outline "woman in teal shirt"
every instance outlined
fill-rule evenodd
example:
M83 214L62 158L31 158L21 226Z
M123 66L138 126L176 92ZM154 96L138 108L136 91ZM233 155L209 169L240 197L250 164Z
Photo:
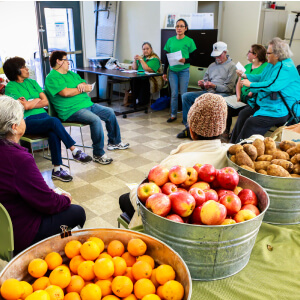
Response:
M182 53L182 57L179 61L180 64L174 65L169 67L167 56L165 62L163 79L167 82L167 72L168 66L169 68L169 80L171 88L171 116L166 122L172 122L177 119L178 103L178 84L179 82L181 96L182 95L187 92L188 85L189 81L189 71L190 63L195 53L196 47L195 42L190 38L185 35L186 31L188 30L188 26L187 22L183 19L179 19L176 23L176 36L169 38L164 48L167 53L173 53L179 51Z
M44 107L48 105L48 100L45 94L35 80L29 79L29 71L25 64L25 59L18 57L14 57L6 60L3 66L4 72L8 79L10 80L5 88L5 94L19 101L23 106L25 111L24 116L26 127L25 135L26 134L40 135L38 134L48 135L48 139L52 163L54 167L52 173L52 178L67 182L71 181L72 177L66 171L61 168L62 163L61 150L61 141L65 144L66 148L71 150L73 155L74 160L83 163L88 163L93 159L74 146L75 142L66 131L59 119L49 116L44 108Z

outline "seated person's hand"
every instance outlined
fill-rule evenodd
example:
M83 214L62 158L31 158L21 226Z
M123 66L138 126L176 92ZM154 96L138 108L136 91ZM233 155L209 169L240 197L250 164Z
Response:
M212 82L208 81L204 83L205 90L206 88L207 90L210 89L214 89L216 87Z
M247 79L245 79L241 81L241 83L243 86L250 87L251 82Z
M249 98L252 98L253 94L252 92L249 92L248 95Z
M204 88L204 80L199 80L198 82L198 86L201 86L199 87Z
M86 85L85 86L85 90L83 91L87 92L91 92L92 90L92 85L88 84Z
M168 81L167 76L167 74L163 74L162 78L163 78L164 81Z
M81 93L86 92L86 87L87 85L83 83L80 83L77 87L78 91Z
M239 97L237 97L237 102L241 102L241 98Z
M180 60L179 58L179 62L185 63L185 58L181 58Z
M135 60L139 60L143 58L139 55L135 55L134 58Z
M242 75L244 72L240 70L236 70L236 74L240 77L242 77Z
M22 97L18 98L18 101L22 104L25 102L27 102L25 98L26 97Z
M62 193L62 195L67 196L70 200L71 203L72 201L72 199L71 194L67 193Z

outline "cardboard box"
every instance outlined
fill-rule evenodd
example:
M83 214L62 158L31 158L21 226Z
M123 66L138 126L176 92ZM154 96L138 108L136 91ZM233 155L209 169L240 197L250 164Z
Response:
M285 140L290 140L296 142L300 142L300 123L298 124L292 125L287 127L283 129L282 134L282 141Z

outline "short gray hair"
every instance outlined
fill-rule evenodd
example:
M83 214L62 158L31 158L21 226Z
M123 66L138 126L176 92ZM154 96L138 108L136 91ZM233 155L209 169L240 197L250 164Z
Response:
M286 60L284 59L290 58L293 54L291 51L287 42L277 37L274 37L269 43L269 45L272 45L272 48L274 55L278 56L278 60L281 61Z
M12 133L13 135L12 125L15 124L20 125L21 122L24 117L24 109L22 104L18 101L8 96L0 96L0 139L5 139L7 135L7 134Z

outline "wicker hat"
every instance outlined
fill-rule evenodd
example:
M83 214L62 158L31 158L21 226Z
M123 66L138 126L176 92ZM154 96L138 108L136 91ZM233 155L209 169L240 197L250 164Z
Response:
M227 113L227 106L226 102L223 97L217 94L210 93L206 93L195 99L194 103L190 109L188 115L188 120L189 126L193 132L200 136L207 137L212 137L221 135L225 131L226 127Z

